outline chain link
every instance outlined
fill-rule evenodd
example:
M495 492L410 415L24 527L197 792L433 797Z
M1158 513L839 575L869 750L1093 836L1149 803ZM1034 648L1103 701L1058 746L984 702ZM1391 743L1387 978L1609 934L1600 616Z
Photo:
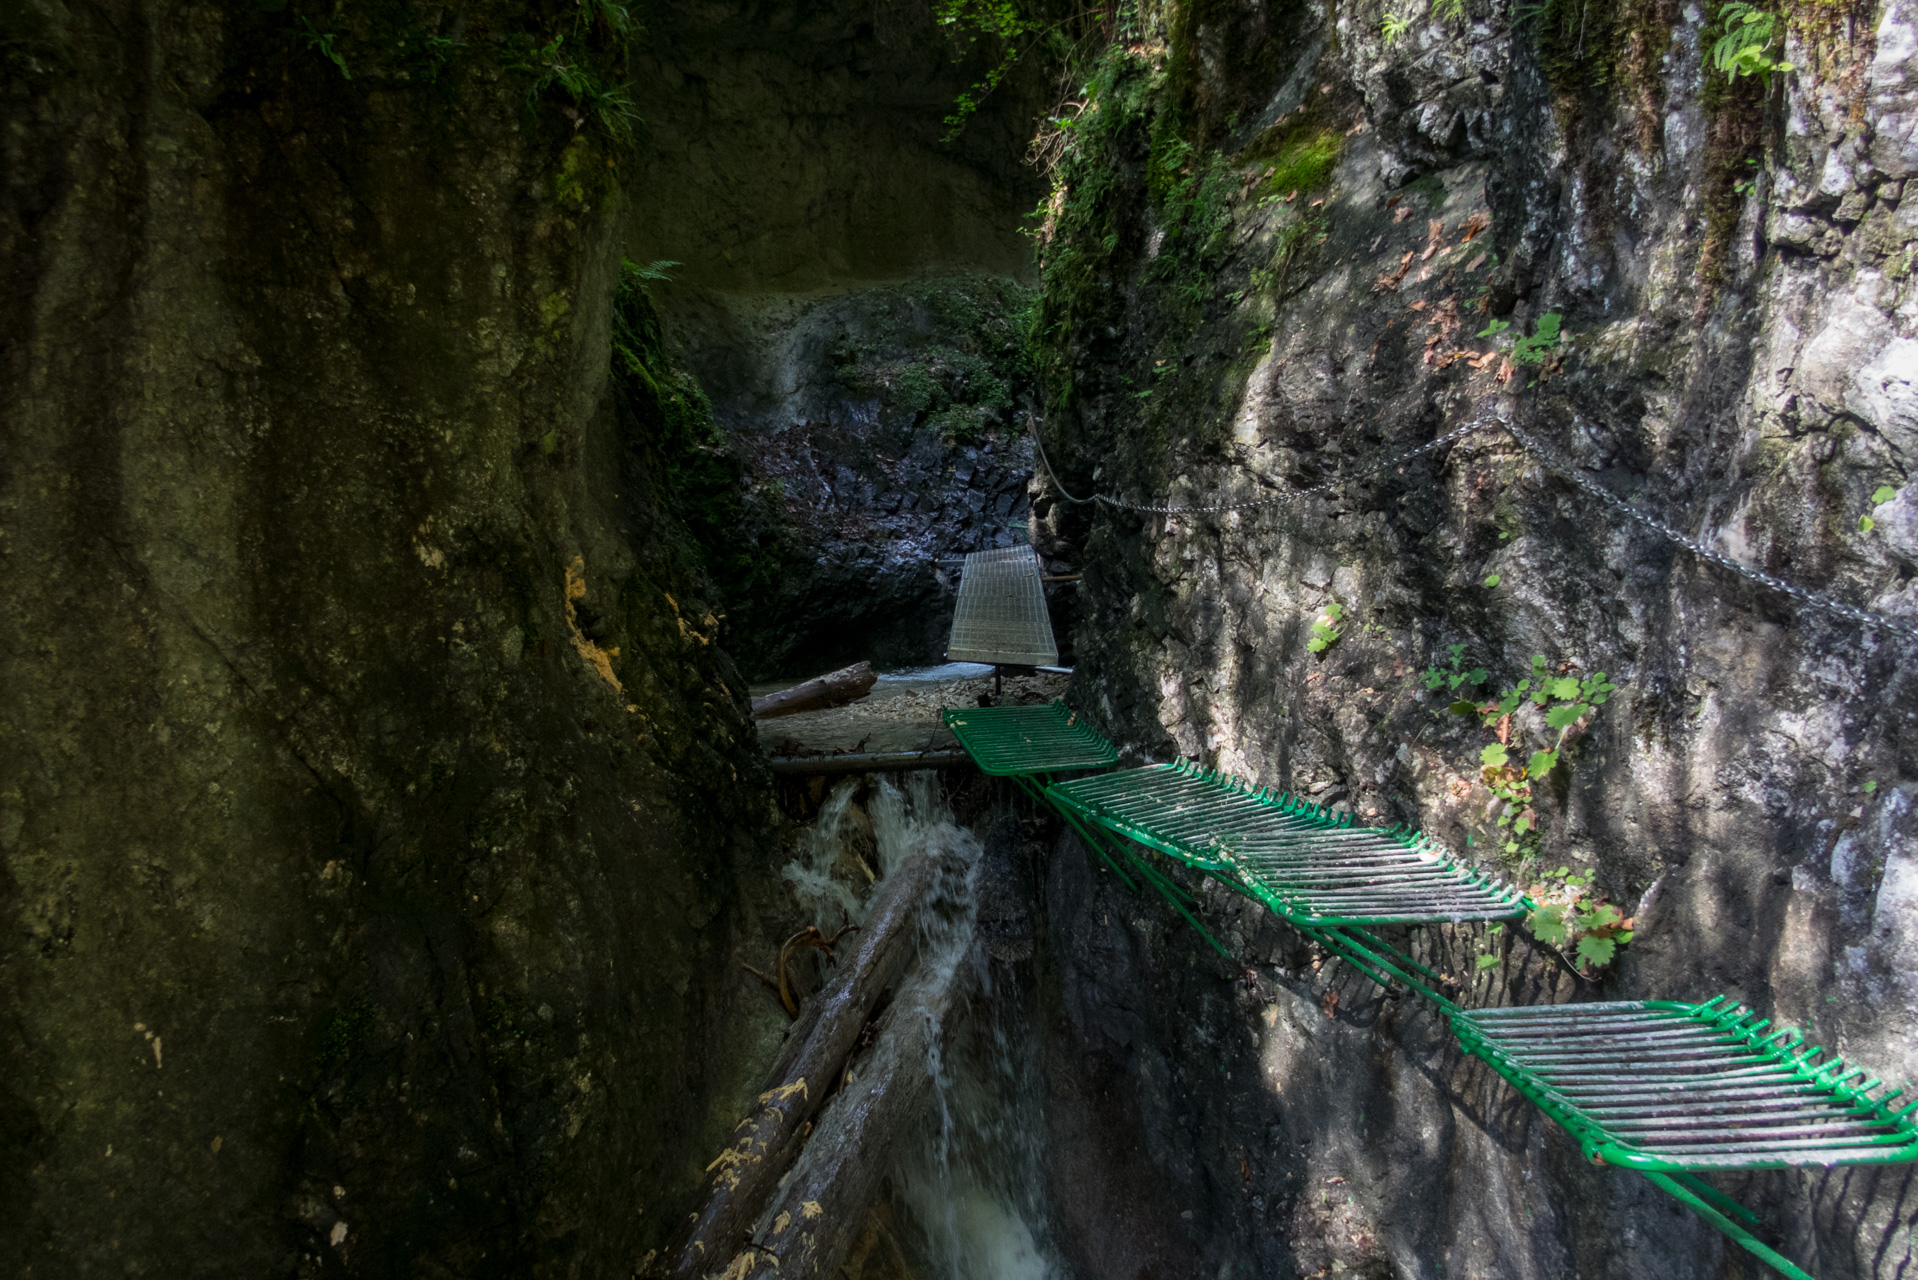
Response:
M1302 501L1344 484L1371 476L1443 447L1477 431L1495 427L1503 431L1548 470L1608 508L1645 527L1697 557L1760 586L1789 597L1808 608L1824 612L1910 640L1918 640L1918 627L1873 611L1852 607L1826 594L1810 590L1741 563L1682 532L1666 522L1634 507L1576 468L1552 448L1512 422L1487 415L1427 442L1368 467L1309 488L1247 501L1185 505L1136 503L1101 493L1079 498L1066 491L1051 468L1032 418L1027 419L1036 451L1054 490L1073 504L1101 503L1121 510L1164 515L1211 513L1258 508Z

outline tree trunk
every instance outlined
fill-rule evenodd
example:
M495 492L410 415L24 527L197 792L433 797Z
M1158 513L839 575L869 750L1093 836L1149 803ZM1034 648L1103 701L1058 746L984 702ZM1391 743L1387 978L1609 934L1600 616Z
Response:
M703 1275L737 1251L750 1225L798 1149L800 1133L831 1093L879 999L895 984L912 954L915 916L934 869L931 857L921 853L906 860L880 884L861 933L832 982L806 1003L768 1077L768 1087L758 1098L759 1107L736 1128L734 1141L709 1165L703 1200L682 1243L667 1256L674 1259L672 1275L682 1280Z
M952 1011L960 966L922 966L908 981L884 1015L871 1054L856 1065L850 1079L824 1111L794 1170L755 1222L750 1242L718 1276L722 1280L779 1280L794 1276L835 1276L864 1227L867 1213L891 1154L906 1141L909 1127L919 1118L929 1090L932 1049Z
M789 688L752 700L752 711L755 719L764 719L842 705L855 701L867 694L877 680L869 662L862 661L849 667L820 676Z

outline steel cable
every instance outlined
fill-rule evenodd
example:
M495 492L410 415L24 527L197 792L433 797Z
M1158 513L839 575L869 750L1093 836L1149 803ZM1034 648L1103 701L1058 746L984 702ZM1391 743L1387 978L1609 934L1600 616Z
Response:
M1737 561L1626 502L1575 467L1552 448L1512 422L1493 416L1483 416L1417 447L1399 453L1363 469L1308 488L1245 501L1182 505L1137 503L1099 492L1081 498L1066 490L1051 467L1031 414L1027 423L1038 457L1054 490L1067 501L1079 505L1101 503L1116 509L1153 514L1200 514L1249 509L1298 502L1395 467L1483 429L1501 429L1544 468L1602 504L1697 557L1764 588L1786 595L1804 606L1895 635L1906 640L1918 640L1918 627L1875 611L1848 605L1825 593L1813 591Z

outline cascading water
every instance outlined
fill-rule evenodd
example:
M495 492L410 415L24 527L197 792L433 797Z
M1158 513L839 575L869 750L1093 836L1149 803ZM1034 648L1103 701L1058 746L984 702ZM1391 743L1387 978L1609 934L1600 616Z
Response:
M959 825L934 773L924 772L893 781L843 781L830 793L797 857L781 871L801 903L821 919L863 920L868 897L848 869L858 867L868 837L881 879L914 853L932 853L937 871L918 918L919 981L909 985L915 1019L923 1019L931 1090L923 1114L902 1149L892 1152L889 1203L911 1276L929 1280L1044 1280L1064 1275L1048 1239L1041 1169L1043 1131L1037 1041L1024 993L1009 967L994 963L977 930L983 845L977 833ZM873 788L862 811L856 801L867 784Z

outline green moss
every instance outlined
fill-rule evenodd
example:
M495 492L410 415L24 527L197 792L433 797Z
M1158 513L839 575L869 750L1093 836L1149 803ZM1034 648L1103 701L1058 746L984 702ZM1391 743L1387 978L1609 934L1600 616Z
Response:
M751 629L754 607L776 607L778 585L786 574L789 540L779 505L755 500L745 482L744 466L715 422L710 404L694 377L672 365L665 353L661 326L640 267L627 262L614 300L612 370L616 421L643 474L629 478L631 487L646 487L677 518L691 539L691 553L727 612L736 614L739 626Z
M1295 190L1303 193L1317 191L1328 184L1343 148L1344 136L1339 130L1315 123L1305 123L1287 127L1274 125L1248 147L1241 159L1270 160L1260 187L1260 195L1283 198Z

